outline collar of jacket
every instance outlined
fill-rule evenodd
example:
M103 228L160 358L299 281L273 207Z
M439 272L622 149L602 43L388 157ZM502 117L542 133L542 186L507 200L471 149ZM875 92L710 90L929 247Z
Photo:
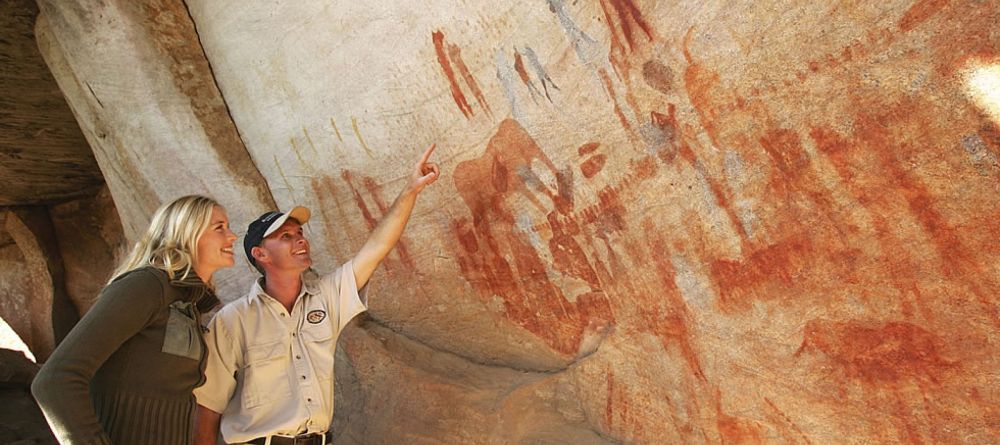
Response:
M187 293L186 301L193 302L200 312L205 313L221 303L214 291L205 283L201 279L194 271L189 271L186 277L182 278L179 274L170 280L170 284L175 287L185 290Z

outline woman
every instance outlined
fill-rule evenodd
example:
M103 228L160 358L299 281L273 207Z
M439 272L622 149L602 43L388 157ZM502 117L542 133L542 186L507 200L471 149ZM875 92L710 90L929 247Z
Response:
M94 305L59 345L41 369L32 385L32 392L61 444L173 445L190 443L192 439L191 419L196 405L191 391L202 383L206 349L201 334L200 315L218 304L211 281L214 271L235 264L232 249L236 237L230 229L225 210L212 199L201 196L186 196L166 204L157 210L147 231L118 268Z

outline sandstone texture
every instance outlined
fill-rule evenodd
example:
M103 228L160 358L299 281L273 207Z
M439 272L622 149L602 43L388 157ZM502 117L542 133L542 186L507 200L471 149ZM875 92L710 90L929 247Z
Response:
M0 28L3 37L0 41L0 167L0 180L4 185L0 195L0 206L38 204L82 197L94 192L102 185L103 180L93 155L51 73L42 58L34 38L34 23L39 9L33 0L6 0L0 4Z
M261 210L298 204L314 209L308 228L318 269L328 270L350 257L393 201L421 149L434 142L444 178L423 193L403 239L372 281L371 310L341 337L338 366L337 444L998 443L1000 435L1000 164L1000 80L1000 1L908 0L849 2L566 0L529 1L318 2L39 0L38 45L96 155L127 239L132 241L159 203L186 193L208 193L222 201L239 231ZM228 301L243 293L252 274L242 265L222 276L220 290Z

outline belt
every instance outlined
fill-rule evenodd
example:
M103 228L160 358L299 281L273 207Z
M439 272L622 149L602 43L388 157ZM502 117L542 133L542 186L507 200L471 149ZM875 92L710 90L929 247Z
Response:
M332 443L332 432L318 433L306 434L293 437L281 436L276 435L270 436L270 445L327 445ZM262 445L267 445L267 437L253 439L246 442L247 444Z

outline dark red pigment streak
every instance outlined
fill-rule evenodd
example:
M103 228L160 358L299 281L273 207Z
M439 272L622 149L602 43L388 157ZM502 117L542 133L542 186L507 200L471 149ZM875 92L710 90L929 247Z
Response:
M611 79L608 74L603 68L598 70L598 74L607 92L612 100L614 113L619 120L623 128L631 134L632 128L621 108L618 102Z
M612 33L612 44L621 47L622 44L616 35L620 34L624 39L624 43L628 45L630 51L636 48L636 44L633 26L637 26L646 36L649 41L653 41L653 30L643 17L641 13L631 0L601 0L601 4L607 24ZM612 8L617 20L612 20ZM614 25L615 21L618 24L617 29ZM624 47L620 48L624 54Z
M461 55L461 50L456 44L448 44L448 51L451 62L455 64L467 85L471 90L478 103L486 112L492 119L492 111L483 94L475 78L465 63Z
M699 121L715 147L725 146L720 143L719 130L715 124L719 113L713 105L718 99L712 94L721 81L719 75L713 71L706 68L699 63L694 61L689 50L690 40L693 35L693 28L690 28L683 39L683 53L688 64L683 76L686 90L690 101L699 117Z
M602 170L607 160L606 154L598 154L590 158L580 165L580 168L585 178L591 178Z
M816 175L809 156L803 147L799 136L795 131L787 129L768 130L759 140L761 145L774 167L768 184L775 197L786 200L795 192L801 193L812 201L815 209L812 213L819 217L828 221L842 235L846 230L836 217L839 212L835 203L827 190L817 184L822 184L822 179ZM803 220L812 215L801 215L798 219Z
M597 150L597 149L601 144L598 142L588 142L578 148L578 155L583 156L589 154Z
M522 56L519 52L515 51L514 56L514 67L517 73L523 84L531 90L532 90L532 86L530 78L528 74L524 65Z
M911 30L940 12L943 8L947 6L950 0L919 0L904 14L899 23L900 30L906 32Z
M465 117L468 118L474 114L461 89L456 79L455 74L452 68L445 51L444 34L440 31L436 31L432 33L432 38L435 48L438 62L441 67L443 72L448 79L453 98L456 104Z
M357 187L354 184L355 179L353 173L348 170L343 170L341 176L350 188L356 204L361 212L369 230L373 230L376 226L378 222L369 209Z

